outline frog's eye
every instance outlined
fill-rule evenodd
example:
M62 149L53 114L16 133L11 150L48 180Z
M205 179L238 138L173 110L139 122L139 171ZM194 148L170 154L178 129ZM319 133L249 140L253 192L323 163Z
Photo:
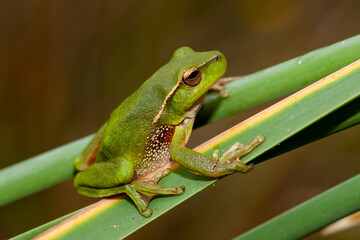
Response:
M202 78L202 74L201 74L200 70L195 67L192 67L190 68L184 72L182 79L185 84L189 86L195 86L199 84Z

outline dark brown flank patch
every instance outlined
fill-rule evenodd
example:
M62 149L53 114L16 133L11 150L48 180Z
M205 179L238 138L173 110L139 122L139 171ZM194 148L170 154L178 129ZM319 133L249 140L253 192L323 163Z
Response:
M90 166L94 164L95 162L96 157L98 153L99 147L101 142L100 140L97 144L88 154L85 161L84 160L85 164L84 169L85 169Z
M158 126L153 130L151 134L147 137L145 145L144 153L139 153L142 155L142 159L140 163L135 167L136 174L140 177L146 175L152 172L166 164L171 161L170 154L170 146L175 130L175 126Z

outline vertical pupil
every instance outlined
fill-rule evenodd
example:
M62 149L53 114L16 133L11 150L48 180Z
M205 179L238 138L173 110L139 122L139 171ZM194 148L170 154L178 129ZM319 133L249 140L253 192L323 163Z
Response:
M191 79L196 77L198 75L198 71L194 71L187 77Z

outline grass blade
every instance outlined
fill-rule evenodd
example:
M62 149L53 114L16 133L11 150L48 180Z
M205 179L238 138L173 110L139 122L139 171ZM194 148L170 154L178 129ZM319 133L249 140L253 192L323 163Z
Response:
M91 135L73 142L36 156L11 166L0 170L0 206L31 194L51 186L72 177L74 172L74 168L72 163L75 158L91 139Z
M252 240L265 239L272 240L299 239L329 224L354 212L360 209L360 174L309 200L289 210L282 214L259 226L240 236L235 238L237 240Z

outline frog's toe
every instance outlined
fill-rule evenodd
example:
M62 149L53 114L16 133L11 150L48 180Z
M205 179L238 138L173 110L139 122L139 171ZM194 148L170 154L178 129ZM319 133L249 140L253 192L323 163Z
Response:
M212 91L218 91L220 93L221 97L225 98L229 96L230 96L230 91L226 90L224 86L223 85L223 84L216 83L209 89Z
M255 141L257 142L257 146L258 145L262 143L265 142L266 139L265 136L261 135L258 135L255 139Z
M185 187L183 186L179 186L181 187L177 187L176 190L176 195L180 195L184 193L185 191Z
M164 176L166 176L170 174L172 170L169 168L166 169L162 171Z
M238 172L246 173L252 170L253 168L254 170L254 164L252 163L248 164L248 165L239 160L235 161L231 164L234 164L234 170Z
M162 170L158 172L152 177L146 180L149 182L154 182L155 184L161 179L166 176L170 174L172 170L169 168Z
M152 210L148 208L144 211L140 213L145 217L150 217L152 214Z
M248 145L244 145L237 142L230 147L222 156L221 159L220 157L221 162L233 162L235 161L242 165L242 163L239 159L251 152L254 149L266 140L265 136L260 135L258 136L252 140L250 142Z

